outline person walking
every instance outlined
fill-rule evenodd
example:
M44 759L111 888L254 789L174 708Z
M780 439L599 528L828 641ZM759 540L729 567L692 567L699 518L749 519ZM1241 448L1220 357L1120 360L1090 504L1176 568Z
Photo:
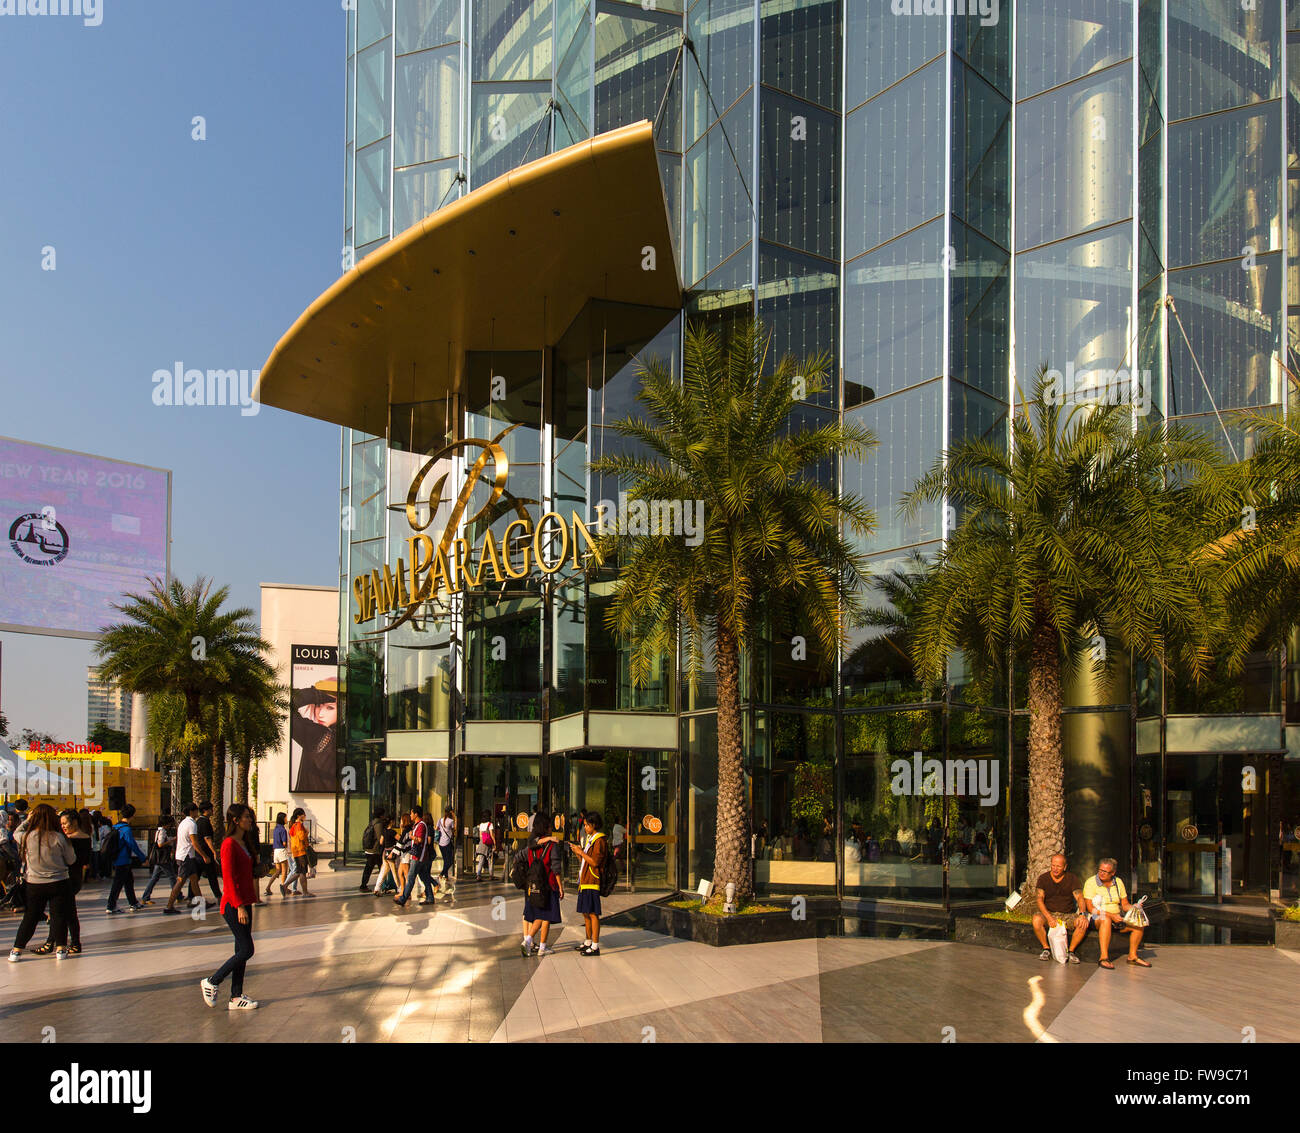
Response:
M438 893L448 898L454 897L454 860L456 821L454 810L450 807L446 807L442 820L436 826L438 848L441 856L441 868L438 880Z
M136 898L132 872L134 863L144 861L144 855L140 852L130 828L129 821L136 813L134 805L126 804L119 813L122 817L112 828L112 837L107 838L107 845L112 856L113 878L107 901L106 913L110 915L122 912L117 907L118 896L124 889L131 912L138 912L142 907Z
M430 873L435 835L434 829L426 819L420 806L412 806L410 814L413 824L411 832L410 865L402 891L398 897L394 898L394 903L400 908L407 904L416 880L420 881L424 887L425 901L432 901L435 893L434 884Z
M370 879L376 867L380 865L383 851L383 836L385 828L384 817L384 808L380 807L375 810L362 836L362 847L365 861L359 891L365 893L369 888Z
M213 975L200 981L201 996L208 1007L215 1007L219 986L229 976L231 980L231 995L228 1005L229 1011L254 1010L260 1005L242 994L246 965L254 954L252 906L258 903L258 888L253 876L253 862L245 841L254 822L253 812L245 805L236 803L229 807L226 815L225 836L221 843L220 856L224 897L221 901L221 915L231 930L235 944L234 953Z
M159 824L154 834L150 857L152 862L146 858L146 864L152 866L149 880L141 896L141 905L146 906L152 905L151 895L157 883L165 877L174 885L177 876L175 851L176 839L175 823L172 815L168 814L160 816Z
M492 874L492 867L496 846L496 838L490 812L483 810L481 820L476 828L478 837L475 846L475 879L481 881L486 877L490 879Z
M270 898L274 884L278 881L281 897L287 897L286 884L290 858L288 844L287 816L283 811L276 813L275 824L272 834L272 860L273 872L269 878L265 891L265 896Z
M50 805L42 803L34 808L19 842L21 858L26 875L26 900L23 917L9 955L9 962L18 962L48 906L50 914L50 937L57 960L66 958L67 929L65 917L69 867L76 861L75 851L60 828L57 814ZM43 945L36 952L42 955L52 949Z
M221 895L218 877L219 869L219 857L213 821L214 804L209 801L199 804L199 816L196 822L196 838L199 851L203 861L203 875L208 881L216 901L220 903Z
M372 896L380 896L386 889L386 883L392 886L393 892L400 893L401 887L397 881L401 852L398 846L398 834L391 820L385 819L382 841L382 857L379 875L372 890Z
M310 868L308 853L309 835L305 820L305 810L300 807L294 809L289 826L289 848L294 867L286 880L286 886L291 890L297 885L295 892L304 897L314 897L308 890L307 884Z
M76 896L84 885L85 872L91 859L91 840L88 832L82 826L78 812L73 809L67 809L59 813L62 832L74 850L75 860L68 870L68 886L65 896L65 923L67 927L67 951L69 955L81 954L80 924L76 903ZM58 945L52 930L53 923L51 920L51 931L38 953L54 950Z

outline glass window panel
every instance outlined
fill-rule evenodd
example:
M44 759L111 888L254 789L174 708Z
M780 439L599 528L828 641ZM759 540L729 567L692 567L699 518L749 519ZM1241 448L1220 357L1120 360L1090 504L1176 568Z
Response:
M473 19L473 75L476 80L538 80L550 77L552 61L552 5L550 0L475 0Z
M353 140L354 136L356 101L356 62L355 57L350 57L347 64L345 108L345 142L350 144Z
M678 237L682 207L683 157L677 153L659 151L658 158L660 173L670 220L670 229L674 236L675 242Z
M943 225L938 220L849 263L845 268L844 373L847 405L878 398L943 374ZM860 395L849 396L849 382L861 387Z
M953 15L953 42L955 52L976 72L1005 95L1009 96L1011 91L1011 3L993 0L991 10L987 16L972 15L968 16ZM968 9L975 6L967 4Z
M448 47L400 57L397 62L394 135L395 165L399 167L447 157L459 153L459 46L454 44Z
M657 136L662 147L672 149L680 147L681 113L681 74L684 67L695 66L689 59L678 60L680 49L680 28L636 19L633 14L597 12L595 29L596 132L603 132L642 120L655 121L662 107ZM664 99L671 75L673 88Z
M1251 4L1248 11L1241 3L1223 3L1219 0L1181 0L1169 6L1168 43L1170 58L1168 93L1170 121L1253 103L1278 96L1280 92L1282 28L1280 4Z
M466 718L474 720L535 720L540 718L541 684L541 600L534 597L519 596L499 600L483 597L468 598L466 602L467 681Z
M589 5L583 0L555 0L555 41L560 55L564 56L576 33L579 33L583 25L590 22L590 14Z
M399 0L396 25L396 49L398 54L417 51L445 44L460 38L461 0Z
M1165 415L1166 326L1167 318L1164 303L1163 278L1158 278L1139 292L1139 330L1138 361L1143 389L1150 389L1154 411L1161 416Z
M1010 255L954 219L951 232L955 256L949 274L951 293L950 375L1000 399L1006 399L1009 379Z
M1061 4L1055 0L1018 0L1016 5L1017 89L1020 97L1028 97L1111 65L1131 56L1133 52L1133 0L1084 0L1080 3Z
M840 83L839 0L812 0L794 5L787 0L764 0L762 7L761 43L761 77L762 83L834 110L839 104Z
M474 90L474 109L472 124L473 184L477 187L529 160L544 156L548 143L546 117L549 92L476 83Z
M684 274L688 283L694 283L733 253L749 239L753 223L751 174L753 145L753 98L752 93L721 119L686 155L685 170L686 217L686 246L683 256Z
M392 32L393 7L393 0L357 0L357 24L358 48L365 48Z
M552 652L554 672L551 710L553 717L580 711L584 708L584 698L588 681L586 665L586 631L587 609L585 584L580 581L576 584L561 585L556 590L552 608Z
M1282 268L1280 255L1261 256L1254 269L1244 270L1238 259L1210 267L1171 272L1168 277L1169 292L1193 350L1190 356L1172 311L1169 315L1169 415L1180 415L1275 403L1280 400L1280 375L1275 353L1280 336Z
M1132 227L1124 225L1020 255L1016 259L1016 378L1019 389L1030 396L1039 366L1060 370L1120 369L1132 365L1131 343L1135 329L1132 310Z
M566 119L575 140L586 137L591 119L592 68L591 58L592 44L591 28L584 24L576 35L557 73L557 90L564 102Z
M350 58L355 54L356 46L356 10L354 5L345 9L346 36L347 54Z
M687 16L687 33L696 48L684 61L687 69L686 106L688 143L692 143L704 133L715 119L726 112L754 81L754 57L753 0L698 0Z
M760 235L767 240L828 258L836 258L838 250L839 117L767 89L761 94L760 179Z
M946 39L944 20L940 18L899 18L892 13L890 6L877 0L846 0L846 26L845 41L846 63L846 110L854 108L915 70L944 51Z
M1287 15L1286 26L1288 30L1295 30L1300 29L1300 0L1287 0Z
M454 157L444 161L409 167L394 172L394 232L400 232L423 219L443 205L460 198L463 187L454 183L459 169L459 159Z
M348 237L345 241L346 246L352 246L351 229L353 222L353 195L355 179L354 152L350 142L345 149L345 197L344 222Z
M949 716L948 759L959 761L952 785L945 780L945 797L928 799L927 826L932 829L936 810L945 830L949 891L954 899L971 899L978 896L1003 897L1009 888L1008 859L1009 778L1007 744L1007 717L955 709ZM967 772L964 783L958 776L964 768Z
M1132 215L1132 78L1130 69L1121 67L1076 82L1020 104L1017 111L1016 247L1029 248L1107 224Z
M687 765L688 795L686 802L688 850L687 861L687 887L694 890L700 879L713 877L716 846L716 832L718 789L717 758L717 714L681 718L681 748Z
M1246 244L1261 253L1280 247L1279 221L1281 170L1280 103L1271 103L1260 107L1227 112L1168 127L1168 167L1169 267L1240 257Z
M409 622L388 635L387 666L388 724L389 729L413 730L446 729L450 727L451 681L451 649L447 641L445 620L440 634L436 631L433 619L416 618L426 624L426 631L419 636L428 640L410 647L399 646L393 641L394 634L408 630L413 623Z
M391 40L386 40L360 53L357 58L358 68L358 88L356 94L356 139L358 147L365 146L389 134L391 114Z
M821 354L828 354L830 361L825 375L826 391L807 398L811 403L827 407L836 407L838 378L837 344L839 275L834 263L796 255L765 245L760 245L760 282L758 292L758 316L773 335L768 359L775 366L787 353L800 362Z
M351 459L352 524L350 535L352 541L357 542L384 535L387 500L384 489L385 484L384 441L377 439L352 446Z
M943 209L945 82L945 69L939 60L852 113L846 122L847 162L844 254L849 258L876 246L938 215ZM898 19L897 23L927 23L935 21Z
M961 382L949 381L949 446L956 446L968 440L984 441L1005 448L1007 443L1008 416L1007 403L987 397Z
M391 163L389 141L386 139L357 153L356 213L355 226L357 244L364 247L374 241L386 238L389 234L389 179Z
M954 113L952 158L952 211L970 226L1004 247L1010 247L1010 102L967 67L958 63L954 75Z
M1140 283L1147 283L1162 271L1163 224L1163 133L1144 144L1139 153L1139 208L1141 243L1139 253Z
M1162 10L1162 0L1140 0L1139 13L1140 139L1145 142L1162 124L1161 97L1165 71L1163 53L1164 20Z
M943 450L943 382L937 380L850 411L857 420L875 433L879 445L863 459L844 458L842 476L844 490L857 494L876 512L877 532L863 540L862 552L870 553L909 546L941 538L942 530L941 510L938 504L925 505L909 520L898 515L898 502L932 466Z

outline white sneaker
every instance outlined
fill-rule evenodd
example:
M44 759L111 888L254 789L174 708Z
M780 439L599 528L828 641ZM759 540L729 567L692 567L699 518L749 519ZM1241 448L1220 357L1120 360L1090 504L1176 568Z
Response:
M56 948L55 953L55 957L56 961L61 961L66 959L69 954L66 948Z
M228 1011L236 1011L253 1010L258 1008L259 1004L255 1001L241 995L230 1000L228 1006Z
M218 990L217 986L205 978L200 981L200 986L203 999L206 1005L210 1008L215 1007Z
M8 959L10 963L14 963L19 962L22 954L20 949L14 948L9 951Z

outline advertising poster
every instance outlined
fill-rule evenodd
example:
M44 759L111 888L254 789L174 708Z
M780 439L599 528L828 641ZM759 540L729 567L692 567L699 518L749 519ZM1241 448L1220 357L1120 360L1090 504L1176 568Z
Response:
M291 673L290 750L290 790L295 793L335 793L337 785L336 759L338 708L338 646L292 645Z
M169 561L170 471L0 437L0 630L92 639L121 616L112 608L126 594L144 592L151 577L167 577Z

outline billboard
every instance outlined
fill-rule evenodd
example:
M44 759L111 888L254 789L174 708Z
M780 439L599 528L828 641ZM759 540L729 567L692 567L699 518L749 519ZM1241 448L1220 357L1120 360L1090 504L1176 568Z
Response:
M294 793L335 793L337 782L336 757L338 705L338 646L293 645L291 649L290 774L290 790Z
M127 593L143 591L150 577L167 577L169 570L171 472L166 470L0 437L0 630L96 639L103 627L121 618L111 607Z

